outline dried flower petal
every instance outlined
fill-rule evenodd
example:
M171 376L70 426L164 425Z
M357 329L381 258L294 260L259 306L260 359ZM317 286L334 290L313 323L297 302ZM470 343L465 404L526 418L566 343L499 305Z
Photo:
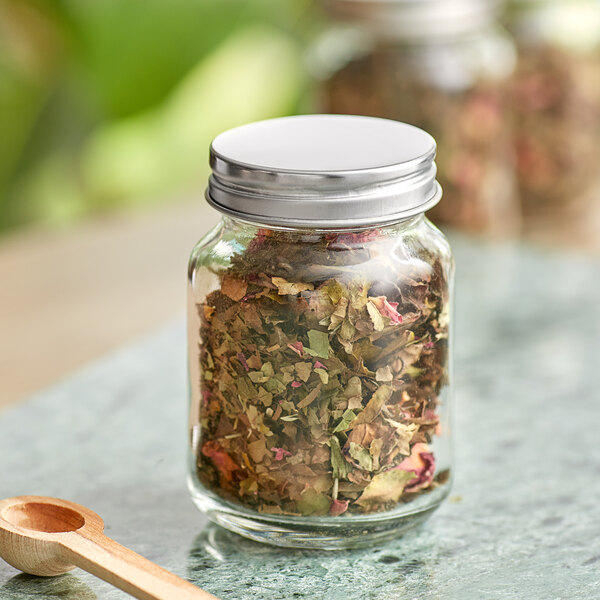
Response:
M426 486L432 481L435 470L435 460L427 445L423 443L418 443L414 445L410 456L400 463L396 469L413 473L415 477L406 487L406 491L414 492Z
M231 481L233 473L238 470L238 466L224 450L215 441L208 441L202 445L202 454L210 459L224 479L228 481Z
M375 297L369 298L369 302L376 307L379 313L383 316L389 318L392 323L403 323L403 317L397 312L398 302L389 302L384 296Z
M349 500L342 501L335 498L332 503L329 512L330 516L338 516L342 514L348 510Z
M296 342L287 344L287 346L295 352L301 357L303 357L304 353L303 345L302 342L298 341Z
M284 457L288 457L293 455L289 451L282 448L276 447L272 447L270 450L275 453L275 457L274 457L276 461L281 461Z
M242 364L245 370L248 371L250 370L247 360L244 354L240 352L239 351L236 355L238 359Z

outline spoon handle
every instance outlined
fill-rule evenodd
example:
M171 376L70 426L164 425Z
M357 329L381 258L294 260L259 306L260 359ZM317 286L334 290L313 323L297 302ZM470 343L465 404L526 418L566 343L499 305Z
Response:
M182 579L100 533L88 536L75 531L62 545L65 556L73 564L115 586L141 600L217 600L214 596Z

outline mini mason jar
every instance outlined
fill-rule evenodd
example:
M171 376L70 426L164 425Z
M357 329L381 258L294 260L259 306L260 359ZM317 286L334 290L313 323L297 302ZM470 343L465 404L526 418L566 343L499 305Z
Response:
M596 0L513 0L509 2L508 25L518 44L518 65L514 88L515 145L517 153L518 179L527 229L533 231L539 228L557 232L572 228L580 234L585 232L593 218L600 195L600 48L600 2Z
M209 203L224 214L223 220L193 250L189 266L189 363L191 398L189 485L195 503L212 521L252 539L287 546L324 548L353 547L388 538L423 520L448 494L450 478L450 310L453 262L447 239L423 215L440 200L441 190L435 179L435 139L420 129L394 121L364 117L319 115L282 118L242 126L217 136L211 147L212 171L206 196Z
M323 0L331 19L328 30L315 45L310 62L317 77L321 79L320 99L323 112L367 115L400 120L422 128L431 133L437 141L438 177L446 198L431 214L434 221L493 236L512 235L520 229L520 208L517 191L513 150L510 137L509 84L515 65L515 49L510 38L498 25L495 3L488 0Z

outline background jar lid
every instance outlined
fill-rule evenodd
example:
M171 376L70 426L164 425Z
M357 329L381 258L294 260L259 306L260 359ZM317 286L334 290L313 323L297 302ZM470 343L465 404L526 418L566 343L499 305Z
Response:
M216 137L210 148L210 163L213 170L206 193L208 202L223 213L250 221L275 225L326 228L372 225L400 220L426 211L437 203L441 196L441 189L435 178L435 141L429 134L413 126L395 121L370 117L339 115L305 115L268 120L249 124L225 132Z
M383 36L395 39L403 39L417 42L424 38L453 36L479 32L494 22L499 12L499 0L324 0L325 7L336 18L369 26Z

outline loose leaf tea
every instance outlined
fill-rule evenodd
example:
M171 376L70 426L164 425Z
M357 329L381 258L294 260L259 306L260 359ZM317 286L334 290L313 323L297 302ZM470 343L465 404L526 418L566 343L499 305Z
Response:
M403 121L424 129L436 139L438 178L444 192L444 200L429 213L434 221L453 225L469 231L502 234L516 232L520 223L520 212L510 135L508 77L494 72L486 73L486 66L465 58L479 55L479 50L450 44L434 51L436 44L419 46L379 42L369 52L350 61L329 76L323 84L324 112L375 116ZM444 68L449 56L460 65L456 81L452 80L453 71Z
M557 45L524 43L521 47L514 87L515 144L517 155L518 179L526 224L533 228L537 225L559 228L580 226L596 205L600 190L600 177L598 169L600 158L600 47L588 53L570 51Z
M437 472L432 444L441 427L438 412L441 391L447 384L448 322L448 273L439 258L420 248L423 258L399 251L393 237L379 230L357 233L320 233L259 230L246 249L232 256L229 267L217 272L218 285L197 307L200 318L200 380L191 383L200 387L200 432L197 446L197 475L204 488L224 499L263 513L312 516L361 514L388 510L436 487L447 478L447 472Z

